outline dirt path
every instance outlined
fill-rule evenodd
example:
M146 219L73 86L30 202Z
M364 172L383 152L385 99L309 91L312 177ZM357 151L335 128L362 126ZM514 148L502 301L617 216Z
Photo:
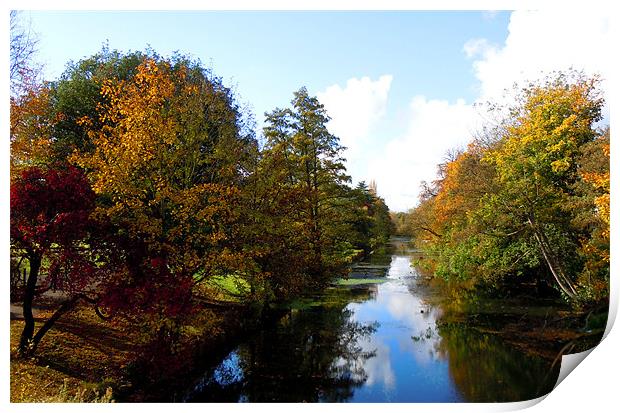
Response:
M33 303L33 314L35 318L39 318L42 313L47 313L56 309L62 300L66 299L67 295L63 292L55 291L48 291L38 297L36 297ZM22 303L18 302L10 302L10 320L23 320Z

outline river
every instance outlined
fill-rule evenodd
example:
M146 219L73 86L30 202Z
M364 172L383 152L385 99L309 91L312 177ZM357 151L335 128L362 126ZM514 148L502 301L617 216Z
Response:
M524 352L504 342L495 335L483 333L466 325L440 323L444 309L428 300L429 289L424 285L422 276L411 264L415 251L408 249L406 243L396 240L389 253L376 255L352 268L351 279L329 288L320 295L296 302L288 313L276 323L241 342L226 355L216 367L206 372L178 399L189 402L490 402L527 400L548 393L553 387L559 373L559 363Z

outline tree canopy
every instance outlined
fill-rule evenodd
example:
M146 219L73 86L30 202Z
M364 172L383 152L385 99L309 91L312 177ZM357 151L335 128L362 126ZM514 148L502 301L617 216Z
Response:
M609 268L603 263L608 259L609 241L605 227L608 222L608 132L597 129L603 103L597 88L598 79L575 74L560 74L541 83L534 83L522 91L515 106L510 107L502 124L487 131L491 136L477 140L442 167L440 177L410 216L410 226L436 257L437 273L447 278L466 280L477 284L496 285L532 279L552 284L568 299L575 303L595 302L606 297Z
M295 93L289 109L277 109L266 115L265 146L260 148L248 121L251 117L238 104L232 91L200 63L179 55L165 59L152 51L124 54L104 48L99 54L69 65L59 80L30 92L12 102L11 138L13 186L20 194L17 200L37 195L24 176L47 174L53 177L68 171L80 177L80 188L68 185L54 195L68 206L82 205L82 222L97 226L106 234L105 239L89 239L78 224L57 230L81 246L81 255L100 277L78 284L89 291L81 297L94 304L101 317L130 319L135 325L151 332L156 341L178 337L182 327L202 305L247 305L288 299L325 286L334 278L346 272L347 265L387 240L392 227L385 202L363 184L351 189L342 154L344 148L327 128L329 117L316 97L310 96L304 87ZM28 285L37 286L50 281L73 264L66 254L58 254L58 263L40 266L42 257L26 253L27 261L19 259L25 247L18 229L24 226L12 218L12 255L17 274L25 274L20 268L29 263ZM31 203L48 212L54 208L48 196ZM56 181L40 177L51 194ZM89 194L88 202L74 199L79 194Z

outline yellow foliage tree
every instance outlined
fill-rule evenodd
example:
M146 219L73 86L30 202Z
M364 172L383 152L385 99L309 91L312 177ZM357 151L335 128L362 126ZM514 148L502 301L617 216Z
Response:
M23 95L10 98L10 139L11 147L10 151L11 171L11 178L17 176L25 167L42 165L48 162L54 120L50 113L50 99L49 88L44 85L38 85L30 88Z
M94 147L93 151L73 154L70 160L88 171L95 192L101 196L103 206L97 211L129 234L130 239L140 239L146 246L146 260L155 258L177 277L191 279L197 283L214 275L252 271L249 263L234 245L240 193L236 179L240 173L239 159L243 142L239 137L236 123L238 115L230 104L228 91L206 79L203 75L184 65L172 66L169 62L146 58L137 68L135 76L127 80L109 79L104 81L101 90L105 102L98 109L101 128L92 127L92 119L82 118Z

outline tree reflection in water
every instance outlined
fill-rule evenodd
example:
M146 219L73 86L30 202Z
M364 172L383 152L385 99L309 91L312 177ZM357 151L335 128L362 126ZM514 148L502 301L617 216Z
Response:
M471 315L491 322L497 314L500 322L488 324L501 329L506 303L479 303L473 308L464 308L464 303L457 300L429 300L434 294L431 287L421 283L422 277L410 265L410 256L393 254L385 283L352 288L338 287L329 289L318 296L297 302L296 308L274 325L263 330L240 345L213 371L208 372L186 397L184 401L251 402L340 402L344 401L357 402L503 402L532 399L549 392L555 383L560 365L542 357L536 356L495 336L472 327L469 322L459 322ZM539 348L544 344L533 342L532 346Z
M197 386L185 401L198 402L214 401L223 402L300 402L339 402L349 400L353 395L354 389L362 385L368 377L364 369L365 362L376 355L376 350L368 351L359 345L377 330L377 324L364 324L351 320L351 311L344 307L346 302L336 305L312 308L289 314L272 328L264 330L251 340L241 345L224 360L206 381Z
M467 402L502 402L521 401L536 398L548 393L553 389L559 373L560 363L552 365L552 361L537 357L530 357L515 348L506 345L498 338L490 334L484 334L460 324L444 325L438 329L441 339L437 350L448 360L451 378Z

